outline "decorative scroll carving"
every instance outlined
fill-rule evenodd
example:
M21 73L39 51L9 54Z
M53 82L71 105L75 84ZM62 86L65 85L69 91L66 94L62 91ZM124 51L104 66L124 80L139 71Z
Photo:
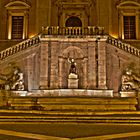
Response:
M9 73L7 74L0 74L0 89L7 90L24 90L24 81L23 74L20 69L19 67L15 66L14 66L10 64L10 69L11 69Z

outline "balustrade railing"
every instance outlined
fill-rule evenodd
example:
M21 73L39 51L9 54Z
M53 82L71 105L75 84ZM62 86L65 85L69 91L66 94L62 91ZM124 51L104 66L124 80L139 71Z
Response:
M32 46L33 45L38 44L40 41L39 35L37 36L36 36L30 39L24 41L18 44L4 50L0 52L0 60L2 60L8 57L9 56L21 51L26 49Z
M118 48L119 48L125 51L138 57L140 57L140 49L138 49L134 47L129 44L124 43L119 40L112 37L108 36L107 43L108 43L117 47Z
M104 27L90 26L84 28L82 27L65 27L53 26L50 26L46 27L42 27L42 33L46 35L103 35L104 33Z
M43 27L42 30L42 34L49 35L103 35L104 33L104 28L102 27L89 27L85 28L79 27L63 27L65 28L59 27ZM18 44L4 50L0 52L0 60L2 60L16 53L26 49L32 46L33 45L38 44L40 41L40 35L38 35L30 39L24 41ZM117 47L125 51L138 57L140 57L140 49L138 49L134 47L129 44L124 43L119 40L114 38L110 36L108 36L107 43L108 43Z

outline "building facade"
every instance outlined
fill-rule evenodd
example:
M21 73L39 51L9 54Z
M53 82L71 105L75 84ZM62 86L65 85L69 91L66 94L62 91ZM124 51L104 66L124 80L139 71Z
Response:
M42 27L47 26L58 26L62 27L73 26L80 26L84 27L93 26L99 26L104 27L105 33L110 35L116 38L124 40L139 47L140 33L140 27L139 29L140 23L139 17L140 1L138 0L131 0L127 1L123 0L109 0L105 1L97 0L72 0L68 1L58 0L42 0L42 2L35 0L1 0L0 4L0 8L1 12L0 15L1 19L0 26L1 33L0 35L1 49L11 46L11 45L21 41L23 39L31 38L33 36L41 32Z

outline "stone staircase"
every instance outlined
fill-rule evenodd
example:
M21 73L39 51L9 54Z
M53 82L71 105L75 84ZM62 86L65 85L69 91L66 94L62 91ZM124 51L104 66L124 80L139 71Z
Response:
M11 122L29 122L33 123L38 122L42 123L46 122L53 123L140 123L140 119L139 115L140 113L137 109L138 102L136 98L134 97L122 97L124 98L116 97L87 97L83 96L79 97L74 96L74 97L69 96L65 97L54 97L48 96L44 97L18 96L13 96L7 95L9 96L3 98L3 104L0 104L0 122L4 123Z
M0 52L0 60L3 60L8 57L31 47L39 43L40 43L40 38L45 36L48 37L50 35L64 35L68 37L71 36L71 37L76 36L85 36L85 35L89 37L90 36L94 37L93 36L101 38L99 37L102 36L106 36L107 38L106 42L122 50L138 57L140 57L140 49L137 48L130 45L131 44L124 43L121 41L110 36L104 34L104 28L102 27L93 27L95 26L90 27L90 26L86 28L76 27L66 27L60 28L52 26L50 27L43 27L42 29L42 33L32 38L26 40L15 45Z
M40 41L40 35L38 35L34 37L26 40L17 44L6 49L0 52L0 61L1 61L7 58L8 57L13 55L24 50L29 48L39 43Z
M67 115L63 113L60 114L60 112L54 113L44 112L40 112L33 114L23 111L25 112L16 111L12 110L12 114L11 112L6 113L4 112L0 117L0 123L9 122L20 122L20 123L24 122L29 123L29 122L36 123L43 123L47 122L52 123L128 123L139 124L140 122L140 117L137 115L140 115L140 111L139 114L136 114L136 112L128 112L126 113L130 113L126 115L128 116L121 114L121 112L118 113L112 112L112 114L108 115L104 115L104 113L99 111L100 115L90 114L86 113L88 114L76 113L78 114L67 114Z
M25 110L38 110L51 111L70 112L78 112L80 111L85 112L104 111L132 111L136 110L136 107L138 103L136 99L137 98L118 98L106 97L108 98L103 97L99 98L100 97L9 97L7 102L8 106L8 109Z
M23 115L27 110L28 114L29 112L33 113L35 111L39 113L37 114L47 114L46 118L44 117L40 117L40 120L45 121L65 121L88 122L106 122L108 121L113 122L113 119L116 123L118 119L119 120L123 122L136 122L134 121L140 122L140 118L134 118L130 116L129 119L120 117L116 118L116 116L109 116L108 120L105 116L99 116L101 115L96 116L97 112L107 112L107 114L109 114L113 112L118 112L114 115L118 114L120 115L127 112L136 111L137 109L138 102L136 98L134 97L129 98L125 97L121 98L117 97L106 97L108 98L102 97L85 97L87 96L82 97L78 96L72 97L50 97L52 96L46 97L30 97L26 96L24 97L14 96L4 97L4 100L2 96L0 99L1 103L0 104L0 110L2 113L3 109L8 109L4 111L6 112L11 111L11 113L18 112L19 110L19 117L21 113L23 110ZM0 52L0 60L1 62L5 60L7 58L15 54L31 47L41 42L40 41L41 35L37 35L37 36L22 42L18 44ZM107 38L106 42L120 49L137 57L140 57L140 50L128 44L123 43L120 41L109 36L107 36ZM65 29L60 32L62 33L66 33L63 35L68 35L71 33L70 35L77 35L76 33L78 33L78 35L81 35L82 31L81 29L74 29L76 28L67 30ZM46 28L44 32L46 32L43 34L49 35L53 34L55 35L59 35L55 31L55 29ZM93 29L92 31L90 27L90 31L89 29L84 31L84 33L88 32L88 35L94 35L94 36L98 35L98 36L102 35L103 31L101 28L101 33L99 34L92 34ZM31 116L26 119L30 121L34 119L34 121L39 120L39 117L34 116L36 117ZM22 116L18 118L20 121L25 120L25 117ZM9 118L14 120L18 120L16 116ZM7 119L7 117L0 117L3 119Z

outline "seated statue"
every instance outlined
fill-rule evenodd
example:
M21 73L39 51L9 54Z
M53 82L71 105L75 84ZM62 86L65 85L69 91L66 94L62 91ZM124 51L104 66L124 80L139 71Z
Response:
M14 73L12 80L12 82L11 89L14 90L24 90L24 84L23 73L19 72L21 71L16 70Z
M126 69L125 73L122 75L122 83L121 90L124 91L136 90L139 91L140 89L140 78L138 77L134 74L133 74L131 69Z
M9 73L5 74L0 74L0 89L9 90L24 90L24 86L23 73L21 73L19 68L16 66L11 66L11 69Z

